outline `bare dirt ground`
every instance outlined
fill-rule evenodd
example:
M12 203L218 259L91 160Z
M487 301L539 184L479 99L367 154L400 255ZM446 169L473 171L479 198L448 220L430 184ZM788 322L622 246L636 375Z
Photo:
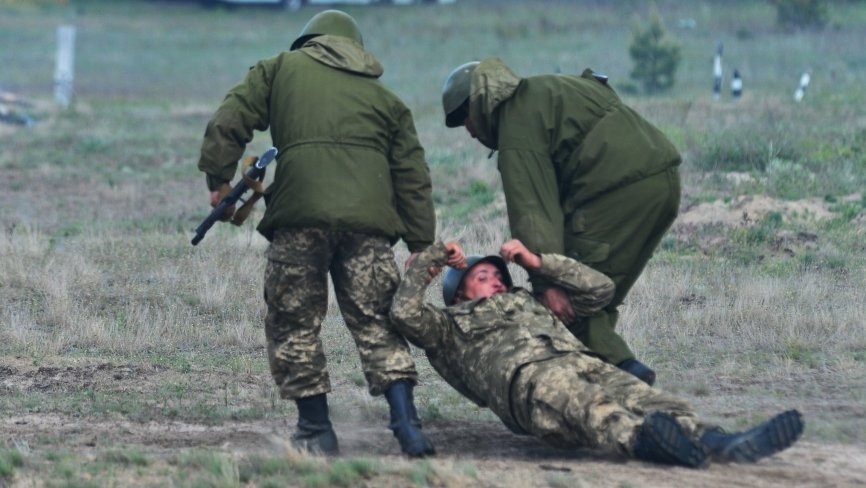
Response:
M701 470L661 467L617 458L590 451L562 451L547 447L533 438L514 435L496 421L456 421L440 419L426 422L425 429L440 452L432 465L452 466L465 463L474 467L475 476L443 482L446 486L652 486L753 487L786 486L831 487L866 486L866 446L800 442L789 450L755 465L715 465ZM48 447L72 450L87 458L114 444L138 450L156 459L168 457L184 449L207 449L235 456L278 456L285 451L285 442L291 430L291 418L264 418L245 421L225 421L210 425L164 418L136 422L121 415L80 414L42 405L25 412L8 414L0 419L0 434L6 440L38 451L48 437L59 440ZM0 394L53 393L61 403L63 394L85 388L117 394L153 391L179 373L165 368L104 363L84 366L31 366L23 359L6 357L0 365ZM375 458L387 465L406 463L386 426L351 418L334 421L341 444L341 457ZM28 474L14 479L12 486L37 486L44 483ZM193 372L196 381L208 381L209 374ZM406 479L387 482L398 486L411 484ZM270 381L266 374L253 383Z

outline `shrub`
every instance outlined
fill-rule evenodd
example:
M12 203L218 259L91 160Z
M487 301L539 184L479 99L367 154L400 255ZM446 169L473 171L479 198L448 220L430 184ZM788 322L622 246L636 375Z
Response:
M649 24L645 29L636 22L632 42L629 48L629 53L634 63L634 68L630 74L631 78L640 83L647 94L654 94L668 90L675 84L675 74L681 59L680 46L668 36L657 13L653 11Z

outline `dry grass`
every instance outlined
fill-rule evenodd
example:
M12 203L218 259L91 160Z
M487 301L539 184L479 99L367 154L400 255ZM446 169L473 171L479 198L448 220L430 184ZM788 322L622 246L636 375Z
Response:
M0 376L0 412L62 429L65 422L108 418L146 429L148 425L241 423L248 420L285 427L295 407L278 399L265 361L261 290L266 242L253 230L260 213L240 229L219 224L198 247L189 246L190 232L206 214L206 191L195 164L203 126L222 96L253 61L283 47L308 17L263 10L203 10L195 3L146 2L0 2L0 86L34 101L35 128L0 126L0 371L16 381ZM769 5L738 1L739 11L714 3L662 2L659 7L670 28L680 17L695 17L700 28L674 30L686 47L677 92L657 98L630 97L629 101L669 133L685 156L683 212L703 202L727 202L739 195L763 195L779 199L821 198L834 217L819 221L768 217L748 227L698 226L671 233L622 308L621 330L640 357L658 370L661 386L689 398L711 419L733 428L782 408L798 407L808 415L810 442L863 444L866 434L863 412L866 353L863 238L866 200L844 198L866 185L866 122L861 111L866 67L859 40L866 17L864 7L851 1L837 6L836 26L823 33L778 33ZM633 2L493 2L461 0L453 6L350 9L362 26L372 29L368 43L386 67L385 80L412 108L432 172L441 239L459 239L469 253L493 253L509 235L495 159L461 131L442 128L438 95L443 77L453 66L471 58L499 54L521 74L595 67L625 81ZM25 458L8 469L37 484L88 479L227 486L286 479L265 461L231 457L221 438L207 439L217 454L183 460L189 449L136 438L129 449L147 446L145 467L125 447L97 445L86 455L61 451L62 438L41 432L0 442L0 460ZM385 427L387 414L383 400L366 395L356 351L332 297L323 333L334 389L333 416L341 422ZM498 422L489 412L473 407L439 380L419 351L415 352L423 383L416 393L425 422L486 428ZM50 79L55 25L72 18L80 28L78 98L73 111L60 112L50 106ZM383 485L471 486L476 481L471 468L444 459L427 466L388 458L397 468L374 468ZM718 39L726 39L726 59L750 73L743 101L709 101L709 57ZM813 84L803 105L793 105L789 93L805 64L813 67ZM103 461L102 452L121 449L104 472L84 473L72 466ZM267 134L258 134L248 151L255 154L268 145ZM570 476L547 473L549 486L572 483ZM495 472L477 474L487 485L500 486ZM428 299L439 304L441 289L434 283ZM408 257L404 246L394 247L400 264ZM517 284L526 285L525 274L515 268ZM91 442L67 431L81 447ZM181 477L158 477L163 468ZM181 478L185 469L201 477ZM308 462L289 457L293 467Z

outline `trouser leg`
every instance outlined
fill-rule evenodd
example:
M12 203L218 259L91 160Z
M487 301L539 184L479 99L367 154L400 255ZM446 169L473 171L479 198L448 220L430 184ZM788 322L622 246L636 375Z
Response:
M411 457L421 457L435 454L433 446L423 433L414 403L412 390L417 381L417 375L407 342L394 329L388 316L392 299L399 282L399 274L390 244L386 239L348 232L341 238L332 269L332 277L338 302L344 318L358 349L369 390L372 395L384 394L389 404L391 421L389 425L405 454Z
M353 233L346 233L341 237L333 263L331 274L338 303L346 323L356 344L371 395L381 395L389 384L404 379L414 386L417 382L417 375L407 342L395 331L388 316L393 296L399 283L399 274L388 239Z
M327 310L327 273L329 257L328 243L325 233L316 229L277 231L267 253L268 261L266 265L264 292L267 309L265 320L265 329L270 370L283 398L297 399L330 392L331 388L326 367L326 361L319 336L321 325Z
M580 319L569 325L569 329L588 347L612 364L618 364L625 360L634 358L634 354L615 330L619 315L618 310L677 215L680 198L680 184L677 168L671 169L601 196L584 204L567 217L565 233L566 254L609 276L617 286L614 298L604 310L591 317Z
M620 334L615 330L619 314L615 308L608 308L602 310L590 317L580 318L567 325L572 334L594 352L612 364L618 364L625 360L635 358L634 354Z
M596 448L625 455L632 455L631 449L638 428L642 425L647 414L656 410L672 415L689 435L697 435L698 425L694 411L688 403L674 396L650 387L632 376L596 358L581 354L569 355L525 365L515 379L511 394L513 414L523 429L552 445L565 448L584 447Z

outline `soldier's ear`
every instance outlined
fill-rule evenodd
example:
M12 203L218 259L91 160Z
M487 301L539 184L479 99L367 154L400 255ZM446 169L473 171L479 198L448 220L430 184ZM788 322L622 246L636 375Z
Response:
M455 305L460 303L464 301L465 297L462 285L461 286L456 292L454 296L453 303Z

